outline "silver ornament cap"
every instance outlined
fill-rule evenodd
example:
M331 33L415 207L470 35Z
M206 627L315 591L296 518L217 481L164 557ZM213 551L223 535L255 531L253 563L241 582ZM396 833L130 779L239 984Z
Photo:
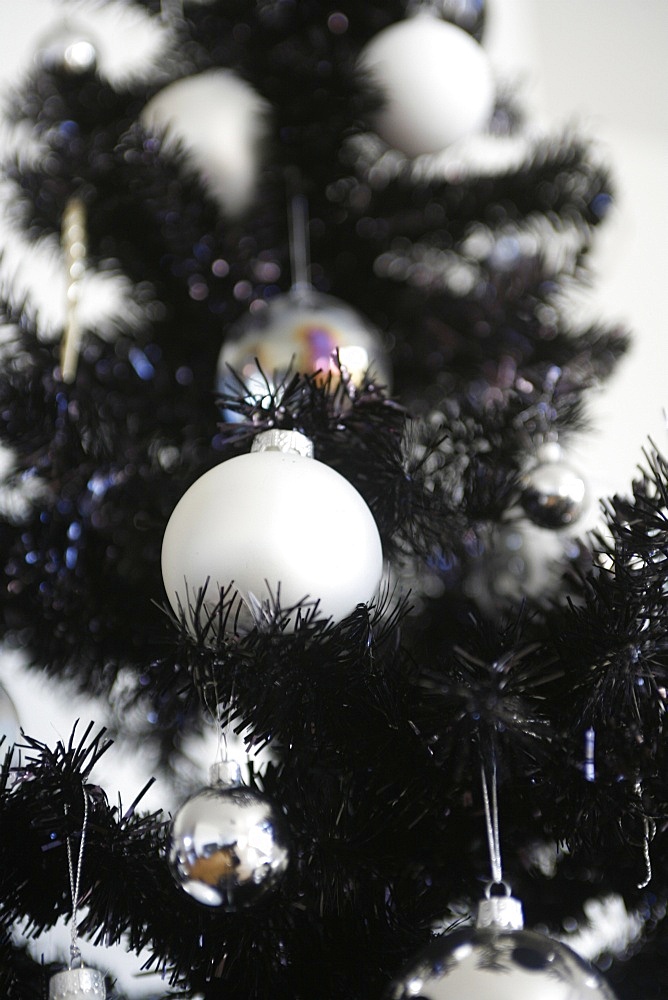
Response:
M493 896L489 894L479 902L476 920L476 929L492 928L503 929L520 930L524 927L523 911L521 902L509 894L502 896Z
M49 1000L106 1000L105 976L98 970L88 967L82 967L77 969L69 969L56 974L51 977L49 985Z
M296 430L278 429L274 428L259 433L253 441L250 452L258 452L275 451L286 453L298 454L307 458L313 458L314 454L313 442L307 436Z

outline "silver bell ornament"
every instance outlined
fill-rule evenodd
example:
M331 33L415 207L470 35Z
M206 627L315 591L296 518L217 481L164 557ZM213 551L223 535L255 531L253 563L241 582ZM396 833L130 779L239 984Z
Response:
M524 511L532 522L540 527L557 530L567 528L576 523L588 506L588 496L586 484L579 472L563 460L561 450L557 444L546 446L540 450L536 464L526 471L522 479L520 503Z
M238 595L248 614L241 627L252 626L259 610L280 608L286 610L317 602L320 615L339 621L361 604L373 599L383 571L382 545L374 517L358 491L338 472L313 458L313 442L297 431L268 430L257 435L250 453L234 457L209 470L188 489L175 508L166 527L162 549L162 570L166 593L177 616L184 612L187 624L196 632L196 623L192 619L198 595L204 590L199 622L209 621L219 602L221 591L231 587Z
M392 985L387 1000L507 1000L615 1000L614 994L598 973L569 947L544 935L524 929L521 903L510 896L491 896L488 889L487 898L481 901L475 926L457 930L435 941L417 957Z
M277 884L287 867L289 858L284 822L267 798L258 792L241 784L238 764L228 761L211 767L211 785L194 794L178 809L173 821L168 846L168 865L176 882L187 894L203 905L233 911L251 906Z
M466 31L429 13L421 13L390 25L371 38L361 53L359 65L383 99L382 105L372 118L372 126L387 144L411 157L440 152L459 140L483 130L491 119L495 101L495 87L491 68L485 51Z
M249 389L249 398L266 395L268 391L275 391L289 371L307 374L320 372L323 380L330 374L338 378L337 354L341 369L354 385L359 386L368 370L384 387L390 383L390 369L379 334L352 308L337 298L307 288L292 290L273 299L246 317L232 330L219 355L217 374L217 389L220 393L239 394L239 384L232 371L240 377Z
M83 966L79 968L65 970L52 976L49 983L49 1000L105 1000L106 996L105 977L99 970Z

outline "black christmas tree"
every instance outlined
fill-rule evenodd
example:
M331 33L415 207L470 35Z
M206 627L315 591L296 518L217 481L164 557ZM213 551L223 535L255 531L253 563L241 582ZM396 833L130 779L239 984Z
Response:
M585 486L563 455L571 435L584 429L584 393L604 380L627 348L622 330L574 324L560 304L562 289L584 279L592 237L611 200L610 181L589 143L574 134L546 137L526 128L513 96L494 89L484 56L482 4L399 0L331 5L315 0L207 0L179 5L90 0L101 27L119 19L108 43L123 47L123 24L139 25L154 48L139 69L115 74L73 21L43 43L37 67L13 92L4 114L16 148L4 158L2 195L11 227L5 251L43 268L49 296L4 282L0 431L5 454L0 531L2 634L7 656L19 651L23 669L93 696L102 713L48 746L31 735L29 721L5 759L1 797L0 984L6 997L41 997L58 964L40 962L39 936L65 915L82 939L139 953L164 984L150 994L238 1000L494 996L609 997L605 983L558 943L611 899L626 909L627 933L597 956L619 1000L668 997L664 826L668 811L664 738L668 465L651 446L631 494L604 502L606 530L575 543ZM199 787L182 763L192 733L215 732L236 743L244 783L210 786L194 801L209 828L200 844L178 804ZM124 746L153 764L163 811L116 803L117 788L99 786L94 767ZM485 892L503 892L507 880L544 945L515 925L471 928L471 913ZM260 802L263 848L221 843L216 821L242 825ZM457 79L430 78L411 107L409 74L430 71L432 43ZM193 487L198 501L182 514L160 567L166 527L182 498ZM472 953L477 959L464 993L451 992L459 966ZM146 988L117 990L109 962L108 995L147 996ZM203 121L204 151L190 141L196 120ZM427 944L435 956L410 966Z

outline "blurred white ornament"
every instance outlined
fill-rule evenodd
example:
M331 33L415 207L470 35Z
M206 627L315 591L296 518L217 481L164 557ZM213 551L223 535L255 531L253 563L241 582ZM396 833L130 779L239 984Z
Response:
M320 371L323 381L330 373L337 379L340 373L336 360L337 355L344 377L349 377L353 385L360 386L368 370L382 386L389 386L390 372L380 336L356 311L339 299L308 289L302 291L292 290L271 300L266 307L249 314L230 334L219 355L217 378L218 392L238 394L239 386L231 371L240 376L248 387L250 397L274 391L288 372L310 374Z
M511 897L489 897L481 902L475 926L455 931L434 941L395 981L389 992L389 1000L463 1000L468 997L477 1000L615 1000L613 993L597 972L566 945L541 934L523 929L522 905Z
M567 528L575 524L587 508L589 501L586 483L580 473L563 460L560 446L552 441L539 450L536 463L526 471L522 479L521 505L530 520L539 527L557 530Z
M254 196L259 168L259 147L266 130L268 104L243 80L232 71L223 69L211 69L169 84L152 97L141 113L140 121L148 131L160 136L163 150L168 156L183 151L200 176L206 188L225 213L231 216L239 215L248 208Z
M232 458L211 469L195 482L179 501L167 525L162 546L162 571L167 595L176 614L195 606L199 591L208 586L200 617L204 622L219 602L221 590L232 585L250 611L250 620L278 599L283 610L318 601L320 615L339 621L352 612L358 604L371 601L379 583L383 566L382 548L375 520L363 498L343 476L312 457L312 444L302 433L287 431L267 431L256 436L251 453Z
M374 115L373 126L386 143L412 157L442 151L456 141L484 129L490 120L494 108L495 88L491 68L485 51L466 31L426 13L389 25L372 38L362 51L359 65L377 86L384 99L384 104Z
M212 767L211 785L195 793L178 809L171 827L168 852L169 867L176 882L186 893L203 905L234 911L252 905L279 881L288 864L289 856L283 819L264 795L241 784L238 765L229 760Z
M49 1000L106 1000L106 991L104 975L96 969L81 966L81 968L65 970L52 976L49 983Z
M0 761L14 744L19 741L20 735L20 723L16 709L12 700L4 686L0 683L0 738L5 737L4 741L0 747Z

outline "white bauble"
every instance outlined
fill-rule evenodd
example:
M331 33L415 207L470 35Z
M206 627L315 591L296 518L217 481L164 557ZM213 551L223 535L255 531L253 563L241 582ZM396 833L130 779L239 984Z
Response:
M379 32L363 49L359 66L369 74L386 100L374 118L373 124L381 138L391 146L411 157L439 152L458 140L483 129L489 121L494 107L495 89L491 68L484 50L470 35L455 25L424 13L393 24Z
M140 120L145 129L162 137L162 150L168 154L183 149L203 181L206 188L226 214L233 216L243 212L251 202L255 191L259 167L259 145L266 131L267 103L243 80L230 70L212 69L171 83L156 94L143 109Z
M162 572L168 598L176 614L193 606L201 589L208 583L202 616L210 612L219 601L221 589L232 585L249 609L273 604L278 594L281 609L289 609L300 603L318 601L320 615L339 621L374 596L382 573L382 549L377 527L366 502L345 478L321 462L293 451L259 450L224 461L196 481L179 501L168 523L162 546ZM290 432L270 431L268 440ZM280 443L270 443L269 448L283 447ZM301 434L294 436L310 444Z

